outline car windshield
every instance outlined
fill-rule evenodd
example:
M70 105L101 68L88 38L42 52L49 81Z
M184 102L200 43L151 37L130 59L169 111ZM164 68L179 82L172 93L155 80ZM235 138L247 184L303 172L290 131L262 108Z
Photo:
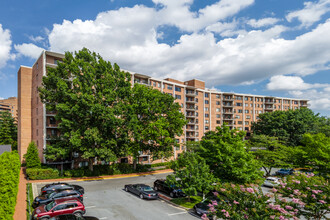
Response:
M274 181L276 180L272 179L267 179L267 181L275 182Z
M46 194L46 198L52 198L56 193L57 192L52 192L54 193L51 193L47 195Z
M45 206L45 210L48 211L50 211L56 204L56 202L54 201L50 203Z
M151 187L147 186L143 188L143 191L148 192L153 191L153 189Z

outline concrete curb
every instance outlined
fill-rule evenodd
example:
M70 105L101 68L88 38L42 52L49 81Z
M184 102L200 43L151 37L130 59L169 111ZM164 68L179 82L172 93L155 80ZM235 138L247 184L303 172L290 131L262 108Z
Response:
M181 206L170 201L171 200L170 197L164 196L166 195L159 194L159 198L164 201L172 205L173 206L183 209L187 211L191 211L192 209Z
M166 170L153 171L137 173L127 174L112 175L104 176L89 177L73 178L54 179L38 180L29 180L28 183L40 183L59 182L67 182L86 181L96 181L110 179L114 179L125 178L141 176L151 175L168 173L172 173L174 171L170 169L166 169Z

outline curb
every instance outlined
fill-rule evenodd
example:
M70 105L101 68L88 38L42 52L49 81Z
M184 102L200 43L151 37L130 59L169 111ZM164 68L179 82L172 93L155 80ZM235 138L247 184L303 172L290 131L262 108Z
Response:
M170 201L170 198L166 196L159 193L159 199L160 199L164 201L173 206L183 209L187 211L192 210L192 209L181 206Z
M150 175L159 174L170 173L174 171L170 169L166 169L166 170L153 171L137 173L127 174L110 175L106 176L102 176L86 177L69 178L55 179L35 180L30 180L26 182L31 183L41 183L56 182L60 182L64 181L66 182L85 181L93 181L102 180L113 179L126 178L133 177Z

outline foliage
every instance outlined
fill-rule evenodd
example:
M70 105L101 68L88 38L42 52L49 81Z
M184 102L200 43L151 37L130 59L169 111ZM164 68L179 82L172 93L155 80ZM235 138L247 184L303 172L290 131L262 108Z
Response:
M280 141L285 143L290 146L297 146L301 143L302 139L302 135L306 133L314 133L325 132L329 134L329 123L324 117L320 117L318 114L314 114L312 110L305 108L300 108L302 109L283 111L277 111L264 113L259 115L259 119L257 123L252 123L252 130L254 134L260 135L260 134L277 137Z
M198 151L200 147L200 142L198 141L188 141L184 144L186 145L186 150L189 152L198 152Z
M329 208L330 200L330 187L329 182L320 176L316 176L312 173L308 174L301 173L296 175L287 177L287 180L282 182L278 188L277 194L286 197L290 197L290 202L287 204L298 210L297 217L303 216L307 219L327 219L326 215L330 214L330 206Z
M120 128L123 126L123 117L120 117L126 104L124 101L130 94L131 87L130 80L130 74L121 70L117 64L111 65L111 63L106 61L99 55L84 48L74 54L66 51L64 61L59 63L57 68L49 68L47 76L43 78L42 86L39 89L42 102L47 104L46 107L48 111L56 111L56 120L60 121L59 125L61 136L60 140L52 144L46 152L46 159L62 159L71 157L73 152L81 153L82 158L89 158L90 170L92 170L94 158L110 161L118 157L123 156L123 152L122 148L127 141L126 136ZM56 154L56 158L51 156Z
M222 181L228 182L247 183L251 183L261 178L262 172L258 169L261 167L258 162L251 153L246 150L245 142L243 140L245 132L234 130L230 130L228 126L221 127L217 127L215 131L208 131L202 139L200 149L198 153L201 157L205 159L206 163L212 168L214 175Z
M27 151L27 152L24 156L27 169L28 168L40 168L41 166L41 162L38 154L38 150L37 147L33 141L29 144Z
M182 206L186 208L193 208L194 206L195 205L203 200L204 199L200 196L191 196L190 199L190 201L187 201L187 199L183 197L175 198L171 199L171 203L172 202L178 205Z
M322 133L318 133L320 134L304 134L303 136L301 150L305 152L303 156L305 164L305 166L312 166L314 171L321 172L319 173L325 174L329 174L330 170L330 137L326 137L326 135Z
M32 185L31 183L27 183L26 186L26 194L27 202L26 200L27 206L27 211L26 209L27 216L27 220L30 220L31 219L31 215L33 210L32 203L33 205L33 194Z
M182 129L186 122L184 115L180 111L180 105L174 102L174 99L171 95L165 94L155 89L136 83L132 89L132 94L128 97L127 112L123 114L126 120L125 125L122 129L127 130L129 143L127 153L135 158L134 162L136 163L137 158L141 152L146 152L158 157L167 157L172 155L172 147L176 145L175 136L181 136L183 130Z
M277 198L274 203L272 203L270 197L273 197L269 194L264 195L260 186L254 185L255 184L237 185L228 183L224 183L217 188L218 192L214 192L214 195L217 196L219 201L212 201L212 204L210 204L210 212L222 219L233 219L237 220L246 219L260 220L267 219L287 219L292 218L296 219L296 210L291 209L291 207L286 207L287 203L283 202ZM204 214L201 219L208 219Z
M6 111L0 111L0 145L11 145L12 149L13 150L17 150L17 125L16 121L12 116L10 112Z
M0 213L1 219L12 219L15 209L17 193L18 193L19 176L20 170L20 161L18 153L15 151L11 152L4 152L0 157Z
M165 162L159 163L151 164L151 167L155 167L164 166L169 167L167 166L171 165L172 162L170 160L169 162Z
M186 152L179 156L177 160L173 162L171 167L174 171L174 174L167 176L167 181L170 185L174 185L180 188L188 197L188 201L190 201L190 197L197 194L197 191L203 193L203 197L213 188L212 184L216 182L216 180L210 170L204 159L198 156L196 153Z
M277 137L271 137L264 135L253 135L251 139L249 139L248 144L249 148L252 149L256 149L256 151L252 151L252 152L256 158L260 163L265 171L265 176L269 176L273 167L289 167L290 165L287 161L287 147L279 143Z
M59 171L56 169L46 168L48 169L36 168L27 168L26 171L26 173L29 178L29 179L34 180L52 179L60 178L59 177Z

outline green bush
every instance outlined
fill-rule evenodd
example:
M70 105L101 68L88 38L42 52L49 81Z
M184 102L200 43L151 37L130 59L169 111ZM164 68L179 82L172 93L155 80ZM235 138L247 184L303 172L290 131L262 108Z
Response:
M59 171L57 169L53 169L49 168L48 169L34 168L27 168L26 171L26 173L31 180L37 180L50 179L54 179L59 177Z
M18 189L20 166L21 166L19 156L16 151L11 152L4 152L0 157L0 219L12 219L15 210L16 200Z
M27 152L24 156L27 169L28 168L40 168L41 166L41 162L38 154L38 150L37 147L33 141L29 144L27 151Z
M168 167L171 163L171 161L167 162L160 163L152 164L151 163L151 167L155 167L164 166Z

